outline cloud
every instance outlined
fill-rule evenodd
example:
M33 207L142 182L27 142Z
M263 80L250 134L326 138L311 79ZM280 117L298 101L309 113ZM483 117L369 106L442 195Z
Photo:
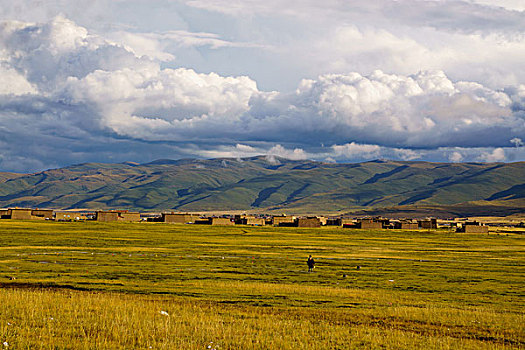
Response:
M482 29L463 32L444 30L440 28L425 26L416 26L417 30L410 31L406 28L383 28L352 24L329 28L321 40L314 32L307 47L294 47L294 51L304 51L308 66L322 67L325 72L344 72L350 69L360 72L369 72L380 67L384 71L407 75L420 70L444 70L456 80L476 80L492 87L512 85L522 82L525 77L516 67L523 67L525 44L522 31L507 33L492 31L484 33ZM311 72L319 73L319 69Z
M354 142L341 145L333 145L331 148L332 153L326 155L330 158L345 161L358 161L380 159L413 160L420 158L422 155L421 151L409 149L385 147L375 144L358 144Z
M253 38L267 40L279 55L279 60L293 78L298 79L293 73L299 68L303 76L314 77L321 74L356 71L362 74L368 74L375 69L398 74L413 74L420 70L443 70L455 80L474 80L493 87L518 84L525 79L523 71L524 53L525 12L514 11L518 6L510 0L506 3L497 1L497 7L488 0L472 1L448 0L445 5L440 1L392 1L388 0L343 2L334 0L321 2L312 0L301 1L261 0L240 1L233 4L225 0L192 0L184 2L189 6L205 11L217 12L230 16L230 22L241 23L241 28L246 27L245 18L250 18L257 24L262 23L263 28L256 26L252 27ZM270 22L272 27L263 25Z
M507 146L511 133L524 133L524 120L513 109L515 96L487 88L475 83L463 82L453 83L442 71L424 72L411 76L391 75L377 71L369 76L363 76L357 73L324 75L315 80L304 80L294 94L260 94L251 100L250 119L244 118L261 129L265 125L275 125L278 133L286 133L290 139L299 141L306 134L315 142L327 143L331 140L336 143L348 140L363 144L381 144L392 147L411 148L422 148L464 146Z
M288 148L278 144L260 144L256 146L251 146L242 144L230 145L208 145L209 149L203 149L202 145L193 145L187 148L181 147L178 151L187 154L195 154L207 158L234 158L238 159L262 155L266 155L266 159L273 164L278 164L280 158L296 160L310 159L327 162L358 162L379 159L387 159L399 161L416 160L428 160L442 162L451 162L456 163L465 161L470 162L498 162L519 159L525 159L525 149L521 148L509 147L494 148L486 147L465 148L459 147L442 147L434 149L421 149L417 150L385 147L380 145L349 143L350 144L334 145L329 148L316 149L309 152L299 148Z
M516 138L511 139L510 142L516 146L514 147L523 147L524 145L523 141L519 138L516 137Z
M64 99L69 98L72 104L96 105L100 115L100 127L105 127L120 135L151 140L187 140L205 133L211 137L238 120L239 116L249 108L248 104L251 96L258 91L255 82L246 77L222 77L216 74L199 74L192 70L181 68L175 70L171 69L140 71L125 69L113 72L102 71L98 70L81 79L69 78L60 92Z
M402 1L378 0L374 1L358 0L350 2L332 0L320 2L313 0L250 0L240 1L212 0L151 0L146 3L142 0L116 1L106 0L88 1L84 0L70 1L37 2L29 0L10 1L0 0L0 18L32 22L44 22L61 13L90 31L125 46L139 56L146 55L170 64L193 69L199 72L216 72L222 75L248 75L267 90L292 90L301 78L314 78L320 75L356 71L366 76L376 69L395 74L410 75L422 70L443 70L454 80L477 81L493 89L523 83L525 78L524 55L525 11L519 1L461 0L431 1L410 0Z
M19 95L36 93L36 89L34 85L27 81L25 77L14 69L8 66L4 63L0 63L0 75L5 83L0 85L0 95L8 95L6 94Z
M340 157L342 156L348 159L374 159L380 157L381 153L381 147L377 145L371 145L357 144L354 142L348 144L342 145L336 145L332 146L332 148L336 157Z
M456 163L458 163L462 161L463 159L463 155L459 152L455 151L451 153L450 154L448 158L451 162Z
M207 158L237 158L237 159L256 156L262 155L267 152L262 149L253 147L248 145L240 144L234 145L214 145L212 149L203 149L202 147L194 146L184 149L189 154L196 154L202 157Z
M222 48L259 48L263 46L251 43L234 42L222 39L218 34L202 32L191 32L183 30L176 30L157 33L139 33L123 31L112 32L109 36L111 40L121 45L139 57L144 56L166 62L172 61L176 60L175 52L191 48L207 47L214 50Z
M190 153L196 153L201 156L208 158L238 158L236 159L265 155L270 162L276 163L278 158L283 158L293 160L302 160L315 157L315 154L309 154L300 148L288 149L280 144L276 144L272 146L259 146L255 147L243 144L238 144L234 145L214 145L213 148L208 150L197 147L193 149L186 148L184 151Z
M519 0L500 0L496 2L495 2L491 0L469 0L473 3L481 4L484 5L492 7L498 7L503 8L508 10L521 11L525 11L525 4L523 1Z
M396 1L380 0L372 1L358 0L351 3L334 0L328 0L321 3L315 0L291 0L287 1L275 0L247 0L234 2L226 0L185 0L186 4L192 7L239 17L248 16L282 16L288 18L298 18L315 22L330 20L338 24L344 18L352 22L376 20L388 18L392 21L397 21L404 24L414 25L423 23L427 26L459 30L475 27L496 28L505 29L523 25L520 21L520 14L514 11L525 11L525 5L519 0L500 0L495 3L491 0L448 0L445 7L441 1Z
M96 35L89 34L86 29L77 25L70 20L61 16L57 16L48 22L41 24L36 24L7 21L0 24L0 43L2 47L1 57L4 65L8 65L13 70L24 75L27 80L43 93L54 93L69 78L82 78L95 71L114 71L123 68L138 70L149 70L158 69L158 63L143 57L138 57L131 52Z
M487 162L502 162L506 160L505 152L503 148L497 148L490 152L489 154L489 152L481 154L478 158L480 161Z
M275 156L293 160L303 160L308 158L308 154L302 149L300 148L296 148L292 150L288 150L282 146L281 145L277 145L273 147L266 153L270 156Z
M495 161L525 159L522 147L509 147L509 141L517 146L525 136L525 85L519 84L497 89L472 81L453 80L442 70L428 70L413 74L388 74L378 69L366 75L356 72L322 74L313 79L303 79L292 92L262 91L251 77L243 75L222 75L214 72L204 73L189 68L165 66L163 62L172 58L162 45L163 35L176 42L182 35L181 45L230 46L229 42L209 33L171 32L150 35L134 34L120 42L92 32L62 15L43 23L8 21L0 25L0 78L11 83L0 86L0 140L3 146L0 156L0 166L4 169L34 169L90 160L118 161L128 160L145 161L157 158L189 156L235 158L263 154L276 158L352 161L385 158L401 160L419 159L453 161L468 160ZM373 30L362 38L367 41L380 34L389 39L389 33ZM351 34L359 37L360 29L350 28ZM407 38L407 48L414 43Z
M138 57L146 56L150 58L165 62L171 61L175 60L175 55L166 52L167 43L165 43L160 35L152 33L134 33L130 32L120 31L111 33L110 35L113 41L121 45L128 51L132 52Z
M358 161L378 159L405 160L423 159L442 162L451 162L456 163L465 161L470 162L476 161L487 162L502 162L510 160L521 159L525 156L525 152L522 148L508 147L499 147L495 148L487 147L475 147L471 148L455 147L442 147L434 149L421 149L417 150L392 148L377 145L361 144L350 143L352 144L338 145L332 146L332 152L312 155L318 159L322 159L327 156L338 161Z

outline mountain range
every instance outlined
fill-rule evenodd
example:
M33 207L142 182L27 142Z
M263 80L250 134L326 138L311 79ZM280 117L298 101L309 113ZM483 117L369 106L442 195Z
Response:
M115 164L86 163L30 174L0 173L0 207L32 207L62 209L125 209L145 211L216 211L243 210L300 213L339 213L352 212L375 213L385 209L402 211L441 210L448 214L508 214L525 212L525 162L505 163L442 163L378 160L360 163L328 163L305 160L289 160L276 157L258 156L240 159L225 158L204 160L200 159L159 160L144 164L128 162Z

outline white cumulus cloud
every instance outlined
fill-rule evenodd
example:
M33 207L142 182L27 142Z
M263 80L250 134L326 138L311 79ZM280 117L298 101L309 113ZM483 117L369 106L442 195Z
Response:
M456 163L461 162L463 160L463 156L460 152L455 151L451 153L450 153L448 157L448 158L451 162Z
M523 147L512 147L508 143L518 146L525 135L525 85L518 84L498 89L472 81L453 80L443 70L426 70L412 74L389 74L377 69L367 74L352 71L326 74L302 80L293 92L261 91L252 77L244 75L223 75L213 72L199 72L191 68L165 66L163 62L175 58L167 53L157 34L151 36L134 34L121 42L93 32L62 15L41 23L6 21L0 25L0 79L10 84L0 84L0 128L4 145L0 154L0 168L21 169L13 164L25 164L27 168L91 160L150 160L163 157L197 156L206 157L241 157L261 154L298 160L305 159L365 160L379 158L406 160L420 159L502 161L523 158ZM214 35L202 32L198 36L187 32L162 32L182 45L228 47L233 44ZM351 28L352 35L359 36L360 29Z
M481 161L486 162L502 162L506 160L505 152L503 148L496 148L491 152L483 153L477 158Z

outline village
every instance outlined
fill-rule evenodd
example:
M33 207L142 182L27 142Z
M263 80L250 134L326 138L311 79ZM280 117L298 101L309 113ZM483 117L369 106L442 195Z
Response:
M319 216L258 215L236 214L210 215L204 215L193 213L167 212L159 213L144 213L121 210L73 211L46 209L16 208L0 209L0 220L51 220L59 222L76 221L121 222L143 222L177 224L186 224L224 226L240 225L257 226L270 226L308 228L315 228L323 226L339 227L351 229L368 229L379 230L383 229L406 230L418 230L447 229L451 231L467 233L488 233L490 224L486 224L466 218L454 218L446 220L439 220L435 218L423 218L419 219L371 217ZM518 226L524 225L521 222Z

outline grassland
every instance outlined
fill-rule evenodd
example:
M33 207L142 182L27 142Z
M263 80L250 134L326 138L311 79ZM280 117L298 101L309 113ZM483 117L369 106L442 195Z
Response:
M0 220L0 347L4 341L9 349L111 349L206 349L332 349L367 348L485 349L524 348L525 247L522 235L512 234L469 235L437 231L366 231L335 228L309 229L258 227L221 227L157 224L20 222ZM308 273L305 261L310 253L316 258L317 266L314 273Z

